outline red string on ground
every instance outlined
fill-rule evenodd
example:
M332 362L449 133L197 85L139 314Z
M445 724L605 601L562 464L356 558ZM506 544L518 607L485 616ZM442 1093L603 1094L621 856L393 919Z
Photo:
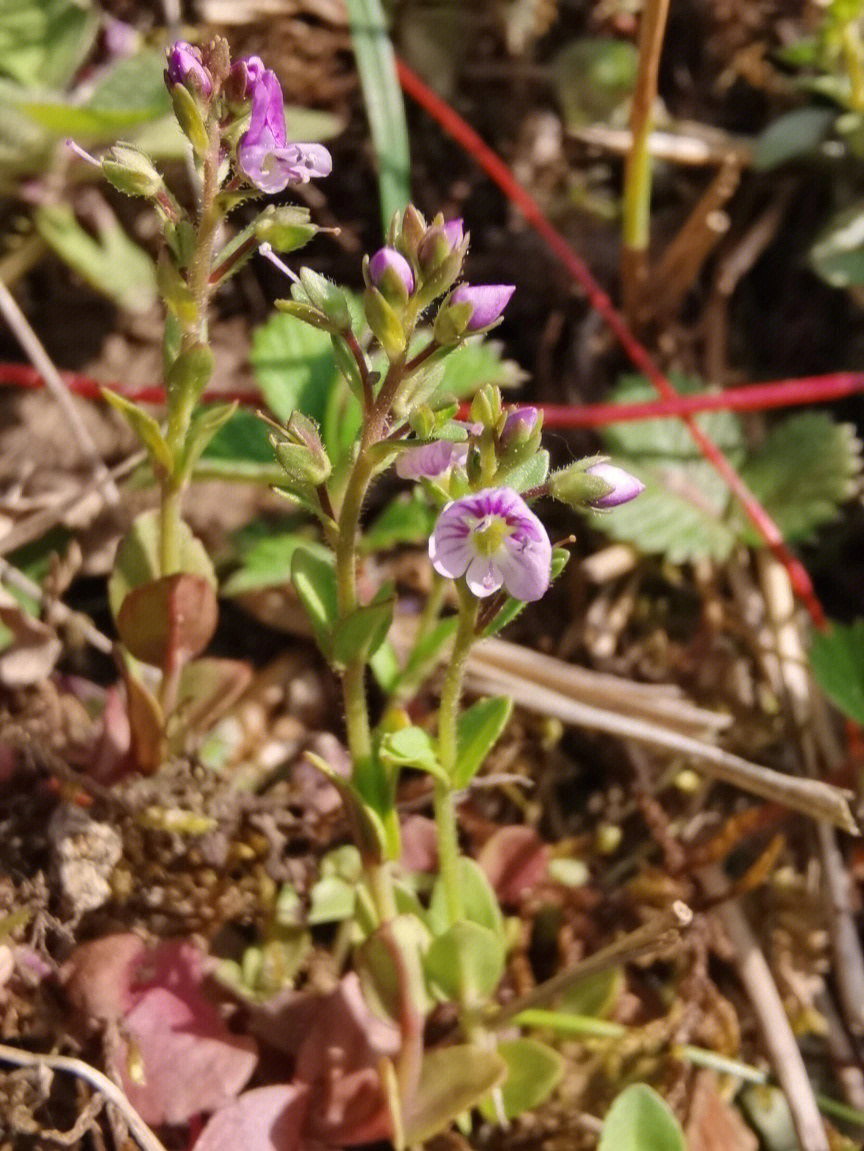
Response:
M507 166L470 125L430 88L402 60L396 60L401 87L471 156L522 214L583 290L591 307L601 315L635 367L647 377L664 400L673 400L677 394L672 384L630 329L623 317L586 265L544 215L536 201L514 177ZM804 605L815 627L824 629L828 622L806 569L788 548L777 525L750 492L728 460L688 413L681 417L703 455L724 479L769 549L787 570L794 591Z

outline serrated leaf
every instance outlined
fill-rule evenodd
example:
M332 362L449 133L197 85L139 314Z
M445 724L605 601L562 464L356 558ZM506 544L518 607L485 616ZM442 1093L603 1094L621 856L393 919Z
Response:
M861 469L861 445L851 424L838 423L826 412L805 412L788 417L774 427L760 446L740 469L741 477L778 526L787 542L806 542L812 539L820 526L836 518L840 504L852 497L855 480ZM749 523L744 524L742 516L741 535L755 547L763 542Z
M814 634L810 651L810 662L813 673L822 690L842 712L858 723L864 723L864 619L859 619L849 625L834 624L830 632Z
M87 282L128 311L141 312L149 310L157 300L156 265L147 252L132 241L107 208L98 228L96 239L79 224L71 207L66 204L44 204L38 209L34 217L35 227L46 243Z
M598 1151L686 1151L684 1136L676 1118L668 1106L656 1092L645 1084L634 1084L623 1091L612 1104L603 1125Z
M515 361L503 357L504 346L501 342L480 337L468 340L446 356L442 361L442 374L434 393L438 397L446 395L455 397L460 400L471 398L480 388L487 384L496 385L502 388L514 387L524 380L526 374Z
M424 970L434 989L445 999L467 1007L478 1007L489 1000L499 983L504 970L505 952L503 940L496 932L467 920L455 923L444 932L434 937L423 959Z
M13 78L26 87L36 84L61 87L70 81L91 47L99 26L99 21L92 4L75 0L0 0L0 72Z
M497 1053L475 1045L458 1045L431 1051L424 1055L418 1087L404 1109L403 1118L404 1146L420 1145L448 1125L452 1119L474 1105L505 1078L507 1071L506 1063Z
M109 605L116 621L127 594L133 589L163 576L160 557L160 515L156 510L143 513L135 519L129 531L119 545L108 587ZM193 534L190 528L181 521L175 543L178 571L201 576L214 588L218 585L214 569L205 547Z
M333 635L338 622L338 606L336 576L332 554L325 556L303 544L294 549L291 566L291 577L293 585L310 621L318 645L325 657L329 658L332 650Z
M254 332L251 360L257 381L270 409L279 420L286 422L295 409L312 418L320 427L325 448L334 465L345 456L348 446L353 443L360 424L360 410L356 398L352 395L335 364L330 334L286 313L277 313ZM358 307L356 297L350 297L348 303L353 317Z
M391 626L396 598L390 597L379 602L375 602L359 607L347 618L339 622L332 634L332 662L338 666L346 666L356 660L367 660L384 641Z
M853 287L864 284L864 202L860 201L835 215L824 228L810 249L809 262L814 272L829 285L839 288Z
M364 533L362 541L362 549L373 552L382 552L401 544L417 543L431 535L438 514L426 501L420 488L416 486L409 492L401 493L386 506Z
M752 159L753 167L758 170L768 171L792 160L797 159L815 151L826 136L837 115L835 110L813 106L791 110L773 121L757 138Z
M478 701L461 714L458 721L458 753L452 784L457 789L466 788L478 771L505 728L512 712L513 701L505 697L493 697Z
M498 1107L491 1097L483 1101L479 1109L490 1124L499 1122L501 1111L508 1120L541 1105L562 1078L564 1067L563 1058L546 1044L532 1038L518 1038L499 1042L496 1049L507 1065L508 1071L506 1079L498 1090Z
M711 464L704 460L685 425L677 418L610 424L604 431L605 446L613 461L645 482L645 489L639 498L608 513L590 513L592 525L611 537L635 544L642 552L661 552L674 564L705 557L723 561L731 552L739 537L729 521L730 495L728 487ZM744 442L739 419L729 412L711 412L695 417L699 426L721 449L734 467L740 466L744 457ZM639 377L628 377L613 394L617 402L647 400L654 396L653 388ZM698 394L703 390L698 381L677 377L674 382L680 394Z
M287 585L291 579L291 568L295 552L300 546L312 551L323 561L329 562L330 552L322 545L295 531L281 531L274 533L269 533L242 547L242 566L228 577L222 589L223 595L234 596L270 587Z

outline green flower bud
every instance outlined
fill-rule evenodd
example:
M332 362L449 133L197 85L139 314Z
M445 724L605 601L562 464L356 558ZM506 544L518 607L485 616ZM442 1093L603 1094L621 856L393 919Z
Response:
M101 160L102 172L111 184L124 194L149 198L154 198L165 191L164 179L148 156L132 145L121 143L113 146L106 157Z
M299 488L317 487L324 483L331 473L332 468L315 422L296 409L291 415L284 429L270 436L270 441L278 461L285 471L291 484Z
M255 225L255 236L258 243L269 243L274 250L285 253L299 249L311 240L320 229L311 222L309 209L295 206L270 206L263 211Z
M473 398L470 410L470 418L472 422L482 424L484 428L495 429L500 421L502 413L500 389L493 385L486 384Z

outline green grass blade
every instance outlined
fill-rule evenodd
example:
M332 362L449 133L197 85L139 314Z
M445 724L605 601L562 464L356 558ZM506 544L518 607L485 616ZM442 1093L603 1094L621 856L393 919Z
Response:
M396 71L395 58L380 0L346 0L354 50L379 170L379 194L384 234L394 212L403 210L410 198L410 154L403 98Z

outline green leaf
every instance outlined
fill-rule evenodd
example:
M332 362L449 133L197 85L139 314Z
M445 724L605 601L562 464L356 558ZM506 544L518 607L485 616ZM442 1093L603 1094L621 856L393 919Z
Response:
M401 544L412 544L428 538L434 528L438 513L428 504L419 486L414 486L410 492L401 493L386 506L364 533L362 541L363 551L382 552Z
M617 539L635 544L642 552L662 552L672 564L700 558L726 559L738 541L738 533L729 521L730 495L727 485L711 464L705 461L684 424L675 418L625 423L611 423L604 431L605 448L616 463L643 480L647 489L635 500L608 513L590 513L592 526ZM713 412L696 416L696 422L717 444L734 466L740 466L744 457L744 442L739 420L733 413ZM653 388L639 377L628 377L615 392L614 399L620 402L647 400L654 396ZM698 394L703 391L698 381L678 377L674 380L680 395Z
M323 557L320 552L303 544L296 547L292 558L291 571L292 582L310 621L319 647L327 659L331 657L333 637L338 621L337 588L333 554Z
M418 1087L406 1105L402 1120L405 1146L420 1145L450 1124L452 1119L473 1106L504 1079L507 1073L507 1065L497 1053L475 1045L466 1044L433 1050L424 1055Z
M240 408L231 417L216 433L206 447L204 453L205 459L245 462L252 464L273 464L273 451L269 441L268 425L252 412Z
M22 109L31 120L57 136L71 135L80 140L115 140L119 134L160 119L169 112L171 104L164 82L164 55L157 51L146 51L121 61L99 82L84 102L58 98L31 99L21 103Z
M203 452L220 429L228 423L239 408L236 400L229 403L208 405L200 408L196 411L186 439L180 471L182 475L187 476L191 474Z
M38 209L34 217L36 229L48 245L87 282L130 312L144 312L151 308L157 297L156 268L149 254L131 240L104 204L104 218L99 221L96 239L82 228L68 204L44 204Z
M505 963L505 950L503 941L497 933L470 921L459 921L433 939L423 959L424 970L434 989L444 1000L458 1003L464 1007L479 1007L487 1002L500 982Z
M525 373L515 361L503 358L504 346L500 341L478 338L470 339L452 351L441 361L443 373L435 391L435 397L452 396L460 400L471 398L480 388L489 383L504 388L515 387L525 379ZM412 342L412 354L417 350Z
M634 1084L623 1091L612 1104L603 1125L598 1151L686 1151L684 1136L676 1118L667 1105L656 1092L645 1084Z
M839 288L855 287L864 284L864 202L860 201L833 217L821 232L809 251L809 263L814 272L829 285Z
M576 1015L594 1017L605 1017L616 1004L624 988L625 982L622 968L614 966L580 980L569 988L561 997L559 1007L560 1011Z
M397 731L388 733L382 738L379 755L382 762L391 766L412 768L426 772L447 783L447 778L438 760L436 743L427 731L419 727L411 725Z
M254 332L251 359L256 379L270 409L278 420L286 422L295 408L320 425L325 450L336 467L353 444L361 421L359 404L336 368L330 334L306 323L292 315L280 311ZM355 296L348 299L353 316L358 306Z
M491 1123L498 1123L501 1110L507 1119L511 1119L540 1105L555 1088L563 1075L564 1065L562 1057L546 1044L532 1038L519 1038L498 1042L497 1051L507 1064L508 1072L506 1079L499 1089L500 1110L491 1097L482 1102L480 1109L485 1119Z
M137 516L118 549L108 587L109 602L115 621L126 597L132 589L156 580L162 576L159 539L160 519L158 511L152 510ZM205 547L193 534L190 528L181 521L175 544L178 556L178 571L201 576L214 588L217 586L215 571Z
M91 3L74 0L0 0L0 73L11 77L24 86L44 85L48 87L63 87L70 81L88 53L98 30L99 21Z
M834 624L830 632L814 634L810 651L810 662L813 673L821 689L843 713L858 723L864 723L864 619L859 619L849 625Z
M502 934L504 921L496 896L484 872L474 860L461 855L457 871L462 899L463 918L488 929L498 935ZM428 923L434 934L440 934L452 926L447 907L446 893L439 876L433 888L428 911Z
M410 198L410 155L408 134L401 88L396 72L395 58L380 0L346 0L353 46L378 166L382 229L386 233L392 216L406 207Z
M398 656L391 642L385 641L370 658L370 667L378 685L385 694L390 695L395 691L401 676L401 669Z
M568 42L555 57L552 66L552 78L567 127L572 130L596 122L609 120L624 100L630 96L635 82L638 66L638 54L634 45L626 40L607 38L581 38Z
M549 471L549 453L544 450L540 450L512 468L499 473L500 480L517 492L522 492L541 485L545 482Z
M477 701L460 716L458 722L458 754L452 784L457 789L466 788L482 765L486 757L503 732L512 712L513 700L505 697L493 697Z
M337 876L324 876L313 885L310 894L310 905L306 922L311 926L327 923L341 922L350 918L354 915L356 899L356 886Z
M107 388L102 388L102 394L109 405L122 414L148 452L154 465L160 467L169 475L173 470L173 458L158 421L138 405Z
M228 577L221 591L228 596L235 596L270 587L283 586L291 582L291 570L295 552L300 547L315 553L321 562L332 563L332 554L325 547L297 531L279 531L274 533L270 532L243 546L242 555L242 566Z
M787 542L801 543L811 541L819 527L837 517L840 504L851 498L861 467L861 444L852 425L838 423L826 412L805 412L788 417L774 427L757 450L740 469L741 478L777 524ZM757 547L764 542L741 516L741 533L750 544Z
M790 161L814 152L825 138L837 115L835 110L813 106L791 110L773 121L757 138L753 154L752 163L755 170L768 171Z
M391 597L358 608L346 619L339 622L332 635L332 662L338 666L346 666L356 660L367 660L384 641L391 626L395 604L395 597Z

